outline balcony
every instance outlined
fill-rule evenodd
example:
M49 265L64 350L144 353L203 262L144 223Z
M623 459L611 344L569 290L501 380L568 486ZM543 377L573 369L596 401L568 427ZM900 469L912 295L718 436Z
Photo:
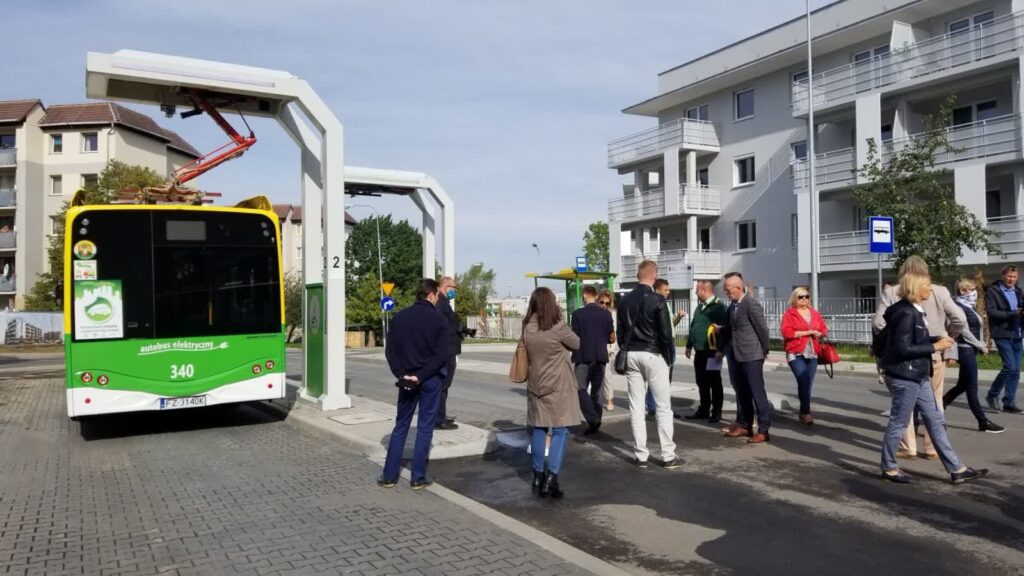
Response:
M0 250L7 250L16 248L16 233L12 231L6 232L0 232Z
M870 60L852 63L814 75L813 82L815 109L825 109L853 101L859 94L883 88L902 89L921 82L930 81L970 68L990 67L1016 58L1021 54L1024 25L1024 11L997 18L982 26L937 36L918 43L910 44ZM808 113L808 82L804 80L792 84L793 116L800 116Z
M870 253L869 242L869 234L867 230L860 231L823 234L819 236L820 264L822 272L869 269L878 265L878 255ZM883 254L882 263L886 263L891 259Z
M711 122L687 119L680 119L610 142L608 146L608 168L615 168L657 157L667 148L678 146L684 148L716 152L720 149L716 127Z
M0 208L4 208L13 207L16 205L16 190L12 189L8 189L0 188Z
M1013 215L990 218L987 220L988 228L993 231L999 233L999 237L993 237L991 242L1001 249L1004 256L1020 255L1024 253L1024 215Z
M666 278L670 283L679 286L687 282L682 266L686 264L693 264L694 278L700 279L719 278L722 273L721 252L717 250L672 250L644 255L628 255L622 257L620 274L625 278L633 278L638 265L644 260L652 260L658 263L660 276Z
M9 275L0 275L0 293L12 293L16 292L16 277L13 273Z
M815 154L815 178L817 189L822 190L850 186L856 183L856 153L854 147L835 151ZM800 189L806 188L809 180L808 171L809 171L806 160L797 160L793 165L794 188Z
M17 148L0 148L0 167L16 166L17 161Z
M625 198L617 198L608 201L608 220L614 222L644 218L658 218L662 216L676 216L676 212L670 213L665 210L665 188L653 188ZM704 216L719 216L722 212L722 190L717 186L682 186L679 195L679 214L683 215L690 214Z
M944 151L936 152L934 165L939 166L955 162L979 158L991 158L1005 155L1005 160L1018 159L1021 153L1020 130L1021 114L1012 114L967 124L944 128L951 147L957 149L957 152ZM882 160L887 163L891 158L893 151L900 149L912 140L924 135L919 133L893 142L883 147Z

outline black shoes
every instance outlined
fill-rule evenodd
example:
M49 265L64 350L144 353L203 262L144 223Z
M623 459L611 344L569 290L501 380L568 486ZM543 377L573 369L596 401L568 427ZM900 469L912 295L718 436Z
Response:
M685 463L685 460L678 456L670 460L662 461L660 465L664 469L674 469L682 467Z
M644 460L640 460L637 458L638 459L634 459L634 463L638 468L642 469L646 469L648 466L648 461Z
M720 422L721 421L720 414L714 413L712 413L708 418L708 422L712 424L715 424Z
M986 421L979 424L979 431L990 433L997 434L1005 432L1005 427L1001 426L990 421Z
M913 482L912 477L901 470L897 470L895 474L892 474L884 472L881 473L881 479L890 481L899 484L909 484Z
M688 415L683 418L686 420L697 420L710 418L710 414L706 411L698 410L692 414Z
M435 425L435 430L455 430L459 428L458 424L451 420L447 420L440 424Z
M584 436L590 436L598 433L602 423L589 423L587 427L583 433Z
M545 471L542 476L541 485L537 494L542 497L547 497L549 496L554 499L561 499L565 494L560 489L558 479L558 475L549 471Z
M398 479L392 480L387 480L382 476L377 478L376 482L378 486L386 488L392 488L396 486L398 482Z
M535 494L539 494L542 486L545 474L544 472L540 472L534 471L533 473L532 492Z
M976 470L969 467L961 472L955 472L951 474L951 480L953 484L960 484L986 476L990 470L986 469L980 469Z
M986 396L986 401L988 405L991 409L996 411L1000 411L1000 406L997 397L990 396Z
M1003 412L1017 414L1024 412L1024 410L1021 409L1014 404L1003 405Z
M410 486L414 491L418 491L432 486L433 482L427 479L421 480L413 480L410 482Z

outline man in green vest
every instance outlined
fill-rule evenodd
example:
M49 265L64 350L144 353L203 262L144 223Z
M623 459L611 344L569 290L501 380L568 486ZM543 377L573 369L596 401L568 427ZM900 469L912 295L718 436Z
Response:
M691 320L685 351L686 358L693 358L696 382L699 392L699 406L693 414L684 417L688 420L706 419L711 423L719 423L723 404L723 389L721 373L722 361L715 359L716 349L715 335L712 326L724 324L727 318L727 308L714 293L714 287L710 281L703 280L696 283L696 295L698 299L698 305Z

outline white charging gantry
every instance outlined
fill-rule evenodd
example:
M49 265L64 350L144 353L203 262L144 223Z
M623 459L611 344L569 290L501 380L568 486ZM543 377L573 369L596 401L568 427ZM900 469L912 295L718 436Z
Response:
M436 231L439 215L443 234L440 264L444 275L454 275L454 205L441 186L427 174L344 166L343 126L309 84L289 72L123 49L112 54L90 52L87 56L86 88L88 97L156 105L171 115L180 107L191 111L195 104L189 93L198 89L221 112L274 118L300 148L303 212L303 271L306 288L303 395L314 398L323 410L351 407L345 374L345 249L344 194L373 196L383 194L408 195L422 211L424 277L434 277Z

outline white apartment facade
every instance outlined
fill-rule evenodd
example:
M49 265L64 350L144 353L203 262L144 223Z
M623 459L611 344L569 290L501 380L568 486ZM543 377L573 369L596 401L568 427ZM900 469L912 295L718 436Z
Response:
M278 218L280 225L282 260L282 269L285 275L295 274L301 277L303 266L303 237L302 233L303 209L302 205L282 204L274 204L273 209ZM345 216L345 230L346 234L350 233L357 221L346 211Z
M164 176L200 156L199 152L175 133L161 127L149 117L119 105L105 102L45 106L38 99L0 101L0 308L20 309L40 273L48 271L47 248L56 227L55 215L79 188L95 180L111 159L116 159L128 164L146 166Z
M1021 72L1024 61L1024 0L839 0L812 13L813 36L816 181L820 199L820 291L824 298L875 297L877 259L868 249L867 216L854 202L850 189L858 180L857 168L867 162L867 139L882 143L883 159L923 131L925 117L936 112L949 95L957 98L948 138L961 152L939 155L937 167L947 170L957 200L1003 236L995 240L1005 254L966 253L960 263L966 268L996 269L1024 255L1024 129L1021 122ZM632 178L608 205L612 270L628 285L640 259L657 259L675 288L688 288L683 264L693 267L694 279L718 280L727 271L738 271L766 297L785 297L795 285L807 284L811 267L810 206L806 164L808 110L805 18L798 18L659 74L657 95L623 111L656 118L659 126L609 143L608 167Z

